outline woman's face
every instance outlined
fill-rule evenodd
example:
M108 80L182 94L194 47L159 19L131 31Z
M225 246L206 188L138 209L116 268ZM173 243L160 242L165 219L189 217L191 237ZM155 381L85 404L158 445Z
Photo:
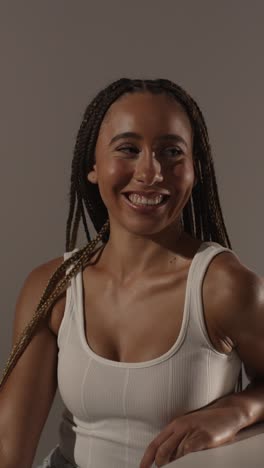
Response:
M95 150L95 161L94 170L88 174L88 180L93 183L98 183L100 193L103 201L108 211L111 228L116 223L134 234L145 235L157 233L173 224L179 217L191 194L195 178L192 151L192 129L188 116L179 103L166 95L154 95L149 92L139 93L128 94L122 96L110 106L103 120L99 133ZM144 206L133 206L133 201L129 201L127 192L135 193L144 191L160 193L170 195L159 205L145 207L146 199L134 198L134 202L144 202ZM153 194L144 194L149 198L153 199Z

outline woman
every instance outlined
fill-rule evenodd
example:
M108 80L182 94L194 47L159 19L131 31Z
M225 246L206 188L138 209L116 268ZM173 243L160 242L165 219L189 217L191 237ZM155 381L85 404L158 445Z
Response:
M189 452L215 447L232 440L241 429L260 420L264 413L260 385L241 392L241 362L254 378L264 375L263 364L259 358L263 352L263 280L241 263L231 247L221 210L206 125L199 107L183 89L169 80L142 80L120 79L101 91L88 106L78 134L72 164L70 207L64 256L52 260L34 269L26 279L17 302L14 324L14 347L5 369L1 384L1 431L8 467L28 468L32 464L37 446L58 385L65 407L59 429L60 442L43 462L42 467L145 468L163 466ZM88 242L84 248L75 247L80 220L82 220ZM98 234L91 242L86 216L87 211Z

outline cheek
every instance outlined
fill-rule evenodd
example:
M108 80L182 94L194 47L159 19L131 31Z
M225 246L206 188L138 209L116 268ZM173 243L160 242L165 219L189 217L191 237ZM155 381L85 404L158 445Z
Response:
M133 173L133 168L132 164L129 164L128 162L120 160L114 160L109 165L107 171L107 177L111 180L116 181Z
M190 162L186 162L182 164L177 164L173 169L171 173L174 181L174 183L179 189L183 189L188 187L193 184L195 176L193 165Z
M115 183L124 179L132 176L133 174L134 168L134 164L131 162L119 159L120 160L116 159L117 160L113 160L105 167L104 174L104 178L109 180L110 183Z
M99 190L103 199L109 194L114 192L118 192L126 186L129 182L133 174L133 165L128 163L127 161L116 160L105 164L102 170L98 169L98 180Z

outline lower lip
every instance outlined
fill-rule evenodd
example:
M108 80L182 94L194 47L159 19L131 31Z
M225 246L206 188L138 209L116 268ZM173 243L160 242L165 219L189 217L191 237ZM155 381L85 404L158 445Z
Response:
M168 198L165 198L162 202L161 204L155 205L139 205L133 204L124 194L122 195L128 205L136 211L140 213L152 213L157 211L158 210L163 208L166 204L168 200Z

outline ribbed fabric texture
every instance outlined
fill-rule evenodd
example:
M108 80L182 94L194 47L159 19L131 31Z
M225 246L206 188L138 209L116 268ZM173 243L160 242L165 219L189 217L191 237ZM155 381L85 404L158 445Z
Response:
M242 363L236 351L228 355L218 352L211 343L206 330L202 304L202 282L209 264L218 253L225 251L233 251L215 242L203 242L194 257L188 272L183 319L179 335L170 350L156 359L138 363L121 363L106 359L94 353L87 343L84 326L82 270L72 279L67 289L65 313L58 334L58 387L65 406L59 429L59 445L64 458L81 468L137 468L149 444L162 429L178 416L198 409L218 398L234 391ZM66 260L76 249L63 255Z

